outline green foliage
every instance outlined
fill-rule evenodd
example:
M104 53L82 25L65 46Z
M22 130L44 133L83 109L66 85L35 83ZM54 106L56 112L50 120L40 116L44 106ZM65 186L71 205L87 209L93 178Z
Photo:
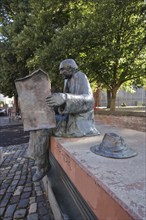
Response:
M16 36L21 32L26 21L26 16L28 12L27 1L19 1L19 5L17 0L11 1L5 1L7 0L0 2L0 8L1 20L0 31L1 35L0 42L0 47L1 51L0 58L0 92L7 96L11 97L16 94L15 84L14 81L18 78L24 76L28 74L28 69L26 66L26 60L18 60L14 45L13 46L13 41Z
M81 3L79 7L72 5L75 9L71 14L70 20L66 26L64 26L62 30L55 35L51 43L50 48L52 51L51 55L57 52L58 56L71 57L75 58L80 63L80 67L86 71L91 82L95 81L109 90L112 95L112 110L114 110L117 91L124 82L130 81L136 83L141 78L145 77L145 60L146 56L145 43L145 37L144 6L143 2L134 0L130 1L103 0L101 1L95 1L89 2L85 5Z

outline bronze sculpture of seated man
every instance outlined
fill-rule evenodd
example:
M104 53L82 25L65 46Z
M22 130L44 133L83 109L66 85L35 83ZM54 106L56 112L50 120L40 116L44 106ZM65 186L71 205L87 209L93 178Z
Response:
M46 98L47 104L52 107L58 107L58 111L61 117L57 117L59 118L56 129L54 131L54 136L67 137L74 137L91 136L99 134L95 126L94 117L94 99L90 85L86 75L82 72L78 70L78 67L76 63L73 59L66 59L60 63L59 70L64 79L64 89L63 93L54 93Z

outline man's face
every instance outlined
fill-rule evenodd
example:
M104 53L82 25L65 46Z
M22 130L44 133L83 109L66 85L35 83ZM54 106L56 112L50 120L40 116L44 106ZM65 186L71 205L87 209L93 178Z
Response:
M63 77L65 79L70 79L72 76L72 71L70 67L62 67L62 65L59 69L60 73Z

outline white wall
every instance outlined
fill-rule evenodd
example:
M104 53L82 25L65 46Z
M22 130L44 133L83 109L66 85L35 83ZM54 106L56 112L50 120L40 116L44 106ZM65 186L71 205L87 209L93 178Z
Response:
M146 88L137 88L139 89L135 89L135 93L133 93L127 92L122 89L118 91L116 101L116 106L121 106L122 103L124 103L128 106L140 106L145 105L146 107ZM105 91L100 91L100 106L105 106L106 108L107 102L107 95Z
M6 104L9 106L7 107L12 107L13 105L13 96L12 98L6 97L2 94L0 94L0 101L3 101L5 105Z

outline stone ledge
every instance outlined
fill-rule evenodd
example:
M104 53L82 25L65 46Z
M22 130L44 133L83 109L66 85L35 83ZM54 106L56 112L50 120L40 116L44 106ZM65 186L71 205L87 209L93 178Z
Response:
M74 138L59 138L51 137L51 151L53 155L67 175L81 195L87 203L98 219L126 220L137 219L145 220L145 214L144 212L145 206L144 202L145 198L144 186L145 176L145 156L145 139L144 132L140 132L126 129L115 128L103 125L100 125L100 129L101 135L96 137ZM135 157L127 159L114 159L102 157L94 154L90 151L90 147L98 143L100 143L105 132L115 132L124 137L129 146L138 151L138 155Z
M127 111L125 110L121 111L123 110L112 111L105 109L106 110L102 109L104 110L98 109L96 109L95 114L103 115L107 115L122 116L129 116L142 117L146 117L146 110L145 112L141 112Z
M145 132L146 130L146 122L145 117L141 116L136 116L120 114L114 115L116 114L104 114L100 113L102 114L97 114L95 115L95 119L97 122L97 124L100 119L103 123L118 127L123 127Z

